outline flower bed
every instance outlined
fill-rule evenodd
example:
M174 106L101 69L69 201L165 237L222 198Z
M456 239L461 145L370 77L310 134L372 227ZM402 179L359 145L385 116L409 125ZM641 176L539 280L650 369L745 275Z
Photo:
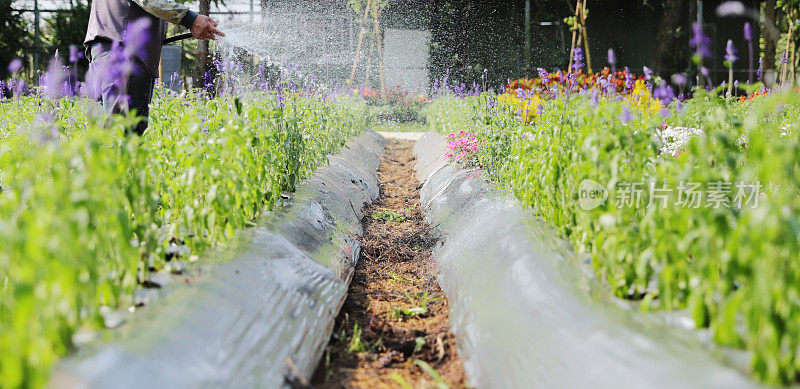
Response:
M593 99L591 95L543 100L541 112L531 126L518 118L514 111L491 103L495 95L461 98L446 95L434 101L426 111L433 128L445 134L462 131L475 133L482 146L475 159L493 179L551 222L583 252L590 255L596 274L606 280L618 297L640 302L642 309L686 310L698 328L708 327L717 343L750 350L752 374L768 383L793 383L800 372L800 272L798 228L797 170L800 165L800 96L791 90L740 103L698 91L690 102L663 104L670 116L653 115L631 109L628 99ZM706 134L665 142L665 127L686 136L681 127Z
M281 192L293 190L296 183L326 161L326 157L365 127L363 99L328 97L306 90L293 90L286 85L273 85L271 90L236 95L223 93L212 99L194 92L177 95L158 89L148 131L142 138L122 135L129 120L121 115L106 119L94 113L99 107L86 99L70 97L53 100L37 94L0 100L0 250L0 387L43 386L53 363L72 349L72 336L82 327L95 328L103 325L102 311L132 307L134 288L147 278L148 271L165 267L165 248L171 242L184 242L191 250L192 261L207 248L227 243L237 231L280 200Z

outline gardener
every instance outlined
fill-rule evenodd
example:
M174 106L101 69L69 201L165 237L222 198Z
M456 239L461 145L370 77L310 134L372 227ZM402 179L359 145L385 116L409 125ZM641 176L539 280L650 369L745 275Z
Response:
M148 124L149 107L152 97L155 79L157 79L163 41L166 35L167 23L179 24L188 28L196 39L212 39L225 35L216 28L218 24L208 16L200 15L177 3L173 0L94 0L91 5L91 10L87 33L84 43L90 62L90 73L95 68L102 68L102 64L110 61L111 56L110 52L114 42L123 42L125 35L133 24L139 21L144 28L139 37L127 37L128 40L136 39L145 44L135 55L132 70L125 80L106 79L102 82L99 99L107 110L117 113L127 110L135 110L141 119L134 131L140 135L144 132ZM126 102L122 102L114 89L119 85L127 85L125 93L130 99Z

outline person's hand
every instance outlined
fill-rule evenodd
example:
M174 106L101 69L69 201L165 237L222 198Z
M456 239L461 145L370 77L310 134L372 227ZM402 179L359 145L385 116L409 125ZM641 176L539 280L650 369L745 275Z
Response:
M218 36L224 36L226 35L217 29L218 23L209 17L204 15L198 15L193 24L190 30L191 34L197 39L204 40L210 39L213 40Z

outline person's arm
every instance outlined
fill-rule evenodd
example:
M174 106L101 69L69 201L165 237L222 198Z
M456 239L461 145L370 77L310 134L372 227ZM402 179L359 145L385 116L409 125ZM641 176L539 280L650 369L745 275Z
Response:
M174 24L179 24L189 29L195 38L200 39L215 39L215 36L225 36L222 32L217 29L217 23L207 16L201 15L193 11L189 10L186 6L179 4L172 0L132 0L147 12L161 19Z

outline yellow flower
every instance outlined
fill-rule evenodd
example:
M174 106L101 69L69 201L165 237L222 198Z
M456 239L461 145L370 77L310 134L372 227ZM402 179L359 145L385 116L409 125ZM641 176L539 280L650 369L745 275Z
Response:
M512 107L519 115L524 122L529 123L535 120L539 115L539 111L537 107L542 101L538 94L533 95L530 99L519 99L515 94L505 93L498 96L498 101L500 104Z
M662 106L658 99L653 98L650 92L647 88L644 80L639 79L635 83L634 87L630 94L628 95L627 100L631 108L636 110L647 116L653 116L658 114L661 110Z

